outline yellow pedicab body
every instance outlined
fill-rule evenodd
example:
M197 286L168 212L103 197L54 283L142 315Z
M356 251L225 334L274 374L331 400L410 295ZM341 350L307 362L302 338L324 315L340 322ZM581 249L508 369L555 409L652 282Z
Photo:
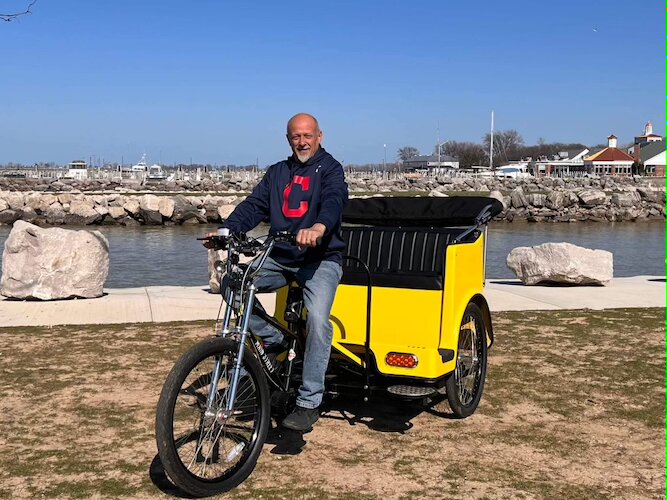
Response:
M435 380L451 372L454 368L459 331L464 310L474 296L483 302L484 265L484 234L474 242L451 245L446 249L444 290L427 290L373 286L372 293L370 345L379 373ZM333 347L359 365L363 365L366 333L366 313L367 291L365 286L341 284L338 289L331 316L334 332ZM386 356L392 352L414 354L419 359L415 368L391 366L386 363Z
M350 363L367 377L372 374L371 386L391 388L392 384L417 385L439 389L456 369L460 332L465 331L472 340L477 337L469 330L479 330L489 347L493 339L490 314L484 297L486 222L503 208L497 200L479 197L452 197L441 199L423 198L351 200L342 233L347 245L343 277L337 291L331 314L333 328L332 365L342 360ZM287 291L278 293L276 317L281 318L286 305ZM370 274L370 325L367 324ZM371 347L367 355L366 343Z

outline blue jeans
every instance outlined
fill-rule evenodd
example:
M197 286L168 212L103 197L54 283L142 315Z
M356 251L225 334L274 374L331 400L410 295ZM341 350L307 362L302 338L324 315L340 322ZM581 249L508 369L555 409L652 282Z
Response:
M329 361L333 332L329 318L337 287L342 275L342 265L332 261L322 261L298 267L283 265L268 257L255 283L259 292L271 292L283 287L295 280L303 289L304 304L308 311L306 328L307 334L303 364L303 381L298 391L297 405L308 409L317 408L321 403L324 390L325 375ZM251 315L249 329L269 346L279 343L283 340L283 334L257 316Z

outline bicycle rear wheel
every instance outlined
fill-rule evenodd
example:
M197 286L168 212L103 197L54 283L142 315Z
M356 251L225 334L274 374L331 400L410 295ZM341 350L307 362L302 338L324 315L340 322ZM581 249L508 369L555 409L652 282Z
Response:
M189 494L197 496L207 496L226 491L236 486L249 476L255 466L265 440L270 422L270 401L268 384L259 363L253 355L246 350L243 357L242 365L245 372L240 379L233 411L230 415L225 412L234 364L238 351L238 344L230 339L212 338L197 344L177 361L166 379L158 403L156 417L156 441L161 462L174 484ZM210 410L206 411L216 363L220 366L217 389Z
M450 407L457 418L466 418L474 413L481 399L485 382L487 366L487 329L482 312L477 305L471 302L467 306L462 319L459 333L458 348L455 371L447 378L445 386Z

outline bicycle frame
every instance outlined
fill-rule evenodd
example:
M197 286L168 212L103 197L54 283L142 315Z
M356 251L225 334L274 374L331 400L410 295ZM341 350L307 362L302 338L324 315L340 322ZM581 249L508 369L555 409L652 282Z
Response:
M276 236L268 236L261 247L256 248L257 253L251 262L247 264L240 287L236 289L230 285L223 287L222 278L220 286L227 305L219 334L222 337L232 337L236 339L239 347L232 371L229 392L223 416L227 419L233 413L241 372L243 358L247 345L251 346L259 360L268 381L278 389L286 392L289 388L290 376L292 371L293 359L288 359L285 375L279 376L264 350L261 340L253 335L249 328L250 316L256 314L291 340L289 348L292 352L297 342L296 325L290 323L290 328L286 328L261 308L256 301L257 289L254 282L257 274L264 264L276 241ZM227 276L239 275L243 268L239 263L239 255L245 253L242 245L238 245L230 236L225 242L228 249ZM214 414L213 407L222 368L222 359L215 359L211 388L208 396L205 414ZM232 328L232 320L235 312L237 316L236 328ZM236 302L240 303L238 309L233 308ZM245 301L241 300L245 294Z

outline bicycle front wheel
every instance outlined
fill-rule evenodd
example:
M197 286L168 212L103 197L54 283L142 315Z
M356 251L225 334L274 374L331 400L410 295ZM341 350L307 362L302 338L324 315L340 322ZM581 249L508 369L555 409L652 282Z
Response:
M267 434L270 422L270 400L268 384L257 359L246 349L243 358L241 375L232 412L226 411L234 364L237 358L239 344L229 339L213 338L197 344L177 361L166 379L159 399L156 416L156 437L159 456L165 470L175 485L191 495L208 496L226 491L236 486L249 476L255 466ZM215 393L211 395L213 378L217 372L217 385Z

